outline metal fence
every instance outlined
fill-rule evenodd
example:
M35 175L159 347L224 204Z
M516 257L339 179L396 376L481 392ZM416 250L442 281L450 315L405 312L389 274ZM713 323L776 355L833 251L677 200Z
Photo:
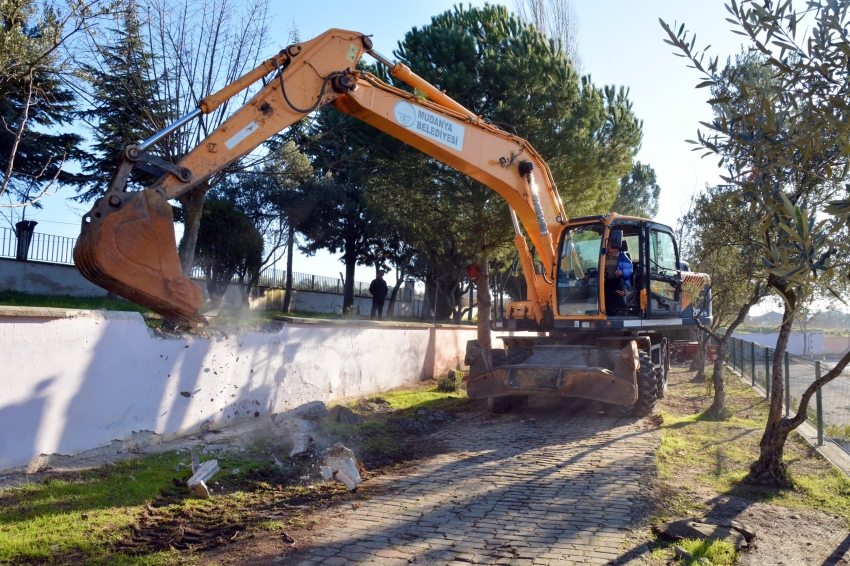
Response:
M303 273L293 272L293 290L335 294L343 295L343 283L342 279ZM286 270L266 269L261 274L257 284L259 286L279 288L285 288L286 280ZM371 298L369 291L370 283L354 281L354 296ZM402 286L397 297L399 301L412 299L421 300L421 294L414 294L412 298L409 292L405 298L405 288ZM204 279L203 267L195 266L190 277L198 279ZM394 286L388 285L388 298L392 293ZM232 282L237 283L239 278L234 278Z
M29 249L28 260L73 265L73 250L77 239L48 234L38 233L33 233ZM7 228L0 228L0 257L16 257L17 238L14 230Z
M33 233L27 259L34 261L73 265L73 250L77 239L47 234ZM293 290L338 294L343 294L343 281L338 278L293 272ZM16 258L17 237L14 230L7 228L0 228L0 257ZM258 286L280 288L284 288L286 281L286 270L266 269L260 275ZM422 301L423 297L421 293L417 294L402 287L397 297L398 301ZM354 281L354 296L370 298L369 287L370 283ZM199 266L195 266L190 277L204 279L203 269ZM388 297L392 293L394 286L388 286ZM235 277L233 282L238 282Z
M819 446L826 442L834 443L850 453L850 374L846 371L820 389L812 399L807 410L807 420L817 429ZM738 338L733 338L727 346L726 362L750 381L753 386L759 385L769 398L771 385L769 378L775 353L773 349ZM785 416L795 413L802 395L812 382L831 370L834 366L825 362L786 353L783 360L784 394L784 403Z

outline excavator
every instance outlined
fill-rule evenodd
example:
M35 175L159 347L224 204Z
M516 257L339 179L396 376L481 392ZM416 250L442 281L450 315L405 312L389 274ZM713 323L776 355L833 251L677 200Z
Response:
M237 80L200 101L196 109L143 142L126 148L105 192L82 219L82 230L73 254L78 270L91 282L174 320L204 323L202 290L183 274L177 253L171 201L258 147L264 141L325 105L361 120L485 184L507 201L527 290L526 299L508 303L503 319L492 321L493 330L502 331L505 348L488 352L476 341L468 342L465 361L470 370L465 384L470 398L487 400L491 412L508 412L537 394L598 401L609 415L645 416L666 391L669 347L664 331L694 325L696 317L706 324L711 320L709 277L689 271L680 258L673 230L654 221L614 213L569 219L549 167L526 139L470 111L403 65L375 52L369 35L333 28L311 40L289 46ZM159 141L262 79L263 85L254 96L175 164L148 151ZM413 93L390 85L356 66L365 53L389 69L390 76L412 87ZM126 191L128 178L134 167L162 170L160 178L144 191Z

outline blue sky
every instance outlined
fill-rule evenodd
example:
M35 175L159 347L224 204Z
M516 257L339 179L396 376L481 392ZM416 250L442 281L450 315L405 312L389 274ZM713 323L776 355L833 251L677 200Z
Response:
M701 159L684 140L695 138L699 120L710 119L707 90L694 88L699 79L698 72L686 67L685 60L672 54L672 48L663 42L665 35L658 21L659 17L670 23L685 22L686 28L697 33L699 46L712 45L710 52L725 57L739 51L741 38L731 33L723 0L666 0L642 1L611 0L605 1L573 0L579 18L580 50L584 73L590 74L595 85L610 84L629 87L636 115L644 121L644 141L637 159L655 168L662 188L661 209L656 219L673 227L694 191L719 180L716 159ZM356 2L337 0L313 0L309 2L272 3L272 41L269 53L276 52L285 42L294 21L303 40L332 27L349 29L373 35L376 50L390 57L399 40L413 27L427 24L432 16L452 8L456 2L441 0L410 2L379 0ZM41 222L37 231L75 237L79 231L79 216L87 209L64 199L72 193L64 188L59 194L47 200L43 210L30 212L27 216ZM337 277L343 266L332 254L321 253L311 258L298 258L294 266L297 271ZM359 267L356 280L370 281L373 272L370 268ZM506 3L513 10L513 0Z

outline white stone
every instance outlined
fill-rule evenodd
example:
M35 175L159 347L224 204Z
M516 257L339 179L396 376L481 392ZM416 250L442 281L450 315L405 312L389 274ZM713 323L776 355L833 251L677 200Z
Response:
M221 470L216 460L210 460L201 464L193 476L188 480L187 484L191 493L197 497L208 498L212 491L207 486L205 482L215 476Z

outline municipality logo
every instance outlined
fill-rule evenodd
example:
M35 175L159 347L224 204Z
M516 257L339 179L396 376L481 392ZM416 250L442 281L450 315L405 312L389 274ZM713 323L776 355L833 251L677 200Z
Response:
M398 123L404 127L409 128L414 125L416 118L416 109L414 105L406 101L402 100L395 103L394 112L395 118Z

